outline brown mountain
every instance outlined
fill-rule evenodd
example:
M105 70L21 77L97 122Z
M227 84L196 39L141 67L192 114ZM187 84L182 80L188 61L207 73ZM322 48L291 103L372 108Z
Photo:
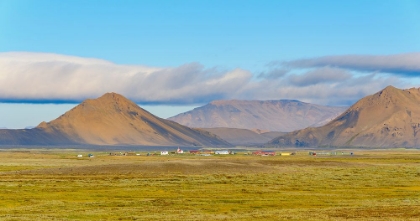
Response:
M308 127L314 125L324 124L333 119L344 111L346 107L333 107L310 104L294 100L261 101L241 100L221 100L214 101L206 105L184 113L175 116L168 119L179 123L186 126L198 128L215 128L222 127L248 129L259 129L269 131L282 131L287 132Z
M348 147L420 147L420 134L418 134L420 127L420 89L413 88L405 90L401 90L391 86L388 87L373 95L368 96L360 100L342 114L332 121L324 126L315 128L308 128L296 131L274 139L267 145L286 146L325 146Z
M108 93L97 99L92 99L86 100L77 106L56 119L48 123L43 122L34 129L24 130L0 130L0 144L69 144L115 145L194 145L231 146L227 142L208 132L200 130L192 129L171 121L159 118L144 110L134 103L122 96L114 93Z
M252 145L262 145L268 142L274 138L279 136L285 134L284 132L267 132L255 131L247 129L227 128L199 128L209 132L216 135L230 143L236 145L243 145L247 146Z

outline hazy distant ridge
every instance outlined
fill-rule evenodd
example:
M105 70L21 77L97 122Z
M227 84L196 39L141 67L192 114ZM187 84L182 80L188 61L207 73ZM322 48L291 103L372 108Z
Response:
M265 144L274 138L279 136L285 134L284 132L267 132L259 133L248 129L226 128L199 128L209 132L216 135L230 143L236 145L242 145L246 146L259 145Z
M294 100L276 100L268 101L246 100L219 100L187 112L168 118L168 119L179 123L186 126L197 128L217 128L222 127L248 129L260 129L266 131L280 131L287 132L307 127L313 125L317 125L324 124L336 117L344 111L347 107L336 107L324 106L306 103Z

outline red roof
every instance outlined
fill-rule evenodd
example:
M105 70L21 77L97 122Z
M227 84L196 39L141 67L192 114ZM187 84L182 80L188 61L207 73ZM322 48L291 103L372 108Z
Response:
M252 153L255 155L273 155L274 157L275 153L274 151L265 151L259 150L261 151L256 151Z

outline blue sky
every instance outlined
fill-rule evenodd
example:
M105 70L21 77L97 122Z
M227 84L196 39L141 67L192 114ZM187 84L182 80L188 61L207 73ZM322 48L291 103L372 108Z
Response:
M54 119L77 102L87 98L94 98L110 90L120 93L161 117L168 117L216 99L297 99L309 102L330 105L347 105L390 84L402 88L418 86L420 41L420 1L234 1L92 1L0 0L0 102L0 127L19 128L36 125L40 122ZM71 104L56 104L60 100ZM30 102L50 104L26 104Z

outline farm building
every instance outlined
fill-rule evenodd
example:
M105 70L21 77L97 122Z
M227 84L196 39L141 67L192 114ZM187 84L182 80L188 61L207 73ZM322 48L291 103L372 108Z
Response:
M225 155L229 154L229 151L227 150L218 150L214 152L216 153L215 154Z
M169 154L168 151L161 151L161 155L168 155Z
M352 152L340 152L334 151L332 152L309 152L309 155L314 156L330 156L345 155L349 155L351 156L355 154Z
M180 154L184 153L183 149L182 151L178 146L177 153Z
M200 151L198 150L190 150L190 152L189 150L190 154L200 154Z
M208 154L214 154L214 151L210 150L202 150L201 153Z
M252 153L253 155L266 156L275 156L276 153L273 151L265 151L259 150L261 151L256 151Z

